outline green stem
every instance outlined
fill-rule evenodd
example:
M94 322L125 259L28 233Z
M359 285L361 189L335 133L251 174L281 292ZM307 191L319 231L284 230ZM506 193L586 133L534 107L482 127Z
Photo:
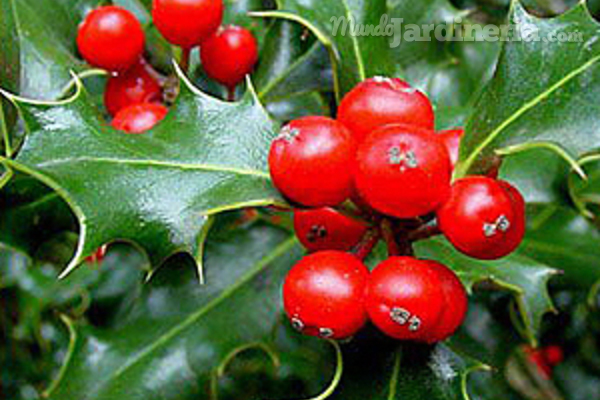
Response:
M331 396L338 386L342 376L343 372L343 361L342 352L339 344L332 340L328 340L330 344L334 347L336 354L336 370L333 378L330 384L322 393L315 397L306 400L324 400Z
M13 154L11 141L6 122L4 107L1 102L2 101L0 98L0 129L3 138L5 150L5 155L7 158L11 158Z

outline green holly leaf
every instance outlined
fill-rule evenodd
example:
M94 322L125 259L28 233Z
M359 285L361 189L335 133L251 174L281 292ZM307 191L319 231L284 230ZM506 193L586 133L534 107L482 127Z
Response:
M200 261L204 241L211 217L220 212L244 207L272 204L280 200L269 179L266 159L270 142L275 134L275 128L250 89L238 103L226 103L199 92L184 78L178 100L164 121L152 130L142 135L128 135L111 129L98 115L84 89L78 84L76 93L71 99L58 103L40 103L11 96L22 114L29 131L23 147L15 159L1 158L2 163L38 179L60 194L76 215L80 226L80 237L75 256L64 271L63 276L74 269L85 257L107 242L122 240L134 242L146 250L154 266L175 252L186 251Z
M61 233L76 231L76 221L67 205L56 192L41 184L37 179L21 174L17 174L0 193L0 242L25 253L32 255L36 254L41 245L52 239Z
M379 25L382 17L387 11L386 0L363 1L353 0L333 0L325 2L316 0L307 1L289 0L283 0L278 3L278 9L274 11L269 11L252 14L257 16L281 18L298 22L310 30L325 46L329 53L333 72L334 90L338 100L358 83L368 77L379 75L388 75L393 73L394 69L391 63L389 45L385 36L365 35L359 35L350 31L350 17L357 24ZM344 32L344 21L349 24Z
M595 100L599 94L600 86L596 84L600 57L599 26L589 14L583 2L557 18L541 19L527 13L518 2L513 2L510 17L510 25L515 32L520 32L524 37L538 40L511 40L504 43L496 71L486 90L477 102L466 129L466 135L462 143L460 159L456 173L459 177L469 173L486 171L497 156L537 147L544 147L555 151L576 167L574 158L595 148L600 140L600 125L597 117L600 107ZM562 35L577 42L552 42L548 39Z
M531 216L530 221L525 239L519 250L519 252L532 259L561 271L561 275L557 277L557 281L561 281L574 287L588 288L595 282L600 279L600 271L597 260L600 255L600 230L591 222L570 208L554 204L550 204L529 212Z
M568 185L571 198L582 214L589 218L597 220L600 215L600 157L597 153L580 160L588 178L585 180L574 174L570 174Z
M24 96L31 98L54 99L61 95L64 88L71 79L70 70L80 72L85 69L85 63L76 57L76 47L75 40L77 27L86 11L95 6L97 2L93 0L7 0L2 3L2 14L0 26L0 37L6 39L7 52L0 53L1 70L9 70L10 79L2 82L4 88L15 91ZM7 81L12 83L7 86Z
M526 256L518 252L501 259L492 261L474 259L464 255L453 248L449 242L442 238L434 238L416 243L415 252L420 257L436 260L451 268L459 277L468 290L472 291L476 284L486 281L492 282L500 288L511 292L515 297L524 327L524 336L533 344L537 343L537 335L543 315L554 310L552 302L547 290L547 284L550 278L559 272L537 260Z
M315 377L315 371L327 371L331 359L326 342L312 339L313 346L303 345L294 353L295 332L290 335L290 327L281 314L281 283L290 266L302 254L299 245L287 232L258 222L250 229L239 229L231 232L226 239L212 238L207 245L207 285L199 286L194 282L192 271L183 264L171 263L168 269L160 269L144 287L141 296L126 314L122 316L117 327L112 329L94 327L84 323L71 323L72 341L63 369L47 394L50 399L125 399L171 398L188 399L215 396L215 379L222 377L232 359L244 349L256 347L266 352L274 366L288 364L289 360L279 359L278 345L284 347L286 356L302 356L313 365L311 377ZM232 252L241 256L232 257ZM283 326L288 333L282 333Z
M326 48L312 36L302 25L284 20L276 20L271 26L267 32L261 52L260 62L258 68L253 75L253 81L257 88L257 95L269 112L281 121L286 121L303 116L329 114L329 110L319 92L329 91L332 86L331 77L331 68Z
M367 341L359 339L357 343L350 343L344 354L344 370L340 384L332 398L355 400L363 399L378 400L423 399L440 400L444 399L469 400L467 385L469 374L477 370L488 370L488 366L470 357L456 352L445 344L430 346L411 343L398 344L399 342L387 340L379 335Z
M468 106L472 103L492 74L498 57L500 46L499 42L481 40L485 36L479 34L476 41L438 41L431 31L431 41L409 41L399 35L411 30L410 24L421 26L433 24L435 26L446 26L449 32L460 32L461 27L467 27L475 22L470 19L470 10L460 10L448 0L431 0L415 2L408 0L391 1L390 14L392 18L403 18L402 26L394 38L390 38L392 48L391 52L394 60L404 71L403 77L412 85L426 92L436 107L436 112ZM455 24L456 19L461 24Z

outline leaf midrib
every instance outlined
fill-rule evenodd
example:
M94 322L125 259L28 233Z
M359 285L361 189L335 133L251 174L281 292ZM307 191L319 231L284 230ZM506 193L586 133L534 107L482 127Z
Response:
M547 89L529 101L525 103L517 110L502 122L478 145L475 148L465 160L457 169L457 176L462 177L466 174L481 152L497 138L503 130L527 112L539 104L553 93L561 88L573 79L591 67L600 60L600 54L590 59L579 67L573 70Z
M255 267L239 279L233 285L222 291L220 295L216 297L194 313L189 316L143 349L134 357L117 369L114 374L104 381L104 383L118 378L131 368L147 357L153 352L169 341L203 316L219 305L239 289L250 281L267 267L275 260L283 255L296 245L297 241L294 237L290 237L276 247L273 251L258 262Z
M195 170L213 172L220 172L248 176L254 176L265 179L270 179L269 172L252 169L245 169L213 164L202 164L182 163L167 161L140 159L124 159L93 157L78 157L74 158L67 158L48 161L32 165L37 168L42 169L63 164L92 163L104 163L142 166L153 167L174 168L184 170ZM18 165L20 162L0 157L0 162L5 162L8 164Z

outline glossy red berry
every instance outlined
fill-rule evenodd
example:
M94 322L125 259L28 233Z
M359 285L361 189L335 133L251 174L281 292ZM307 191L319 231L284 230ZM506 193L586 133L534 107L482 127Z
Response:
M464 130L461 128L454 129L441 131L437 132L440 136L449 153L450 158L452 166L454 167L458 161L459 156L460 144L461 140L464 135Z
M368 204L379 212L400 218L411 218L427 214L435 210L446 198L450 188L451 166L448 152L438 136L429 131L403 125L388 125L374 132L359 145L356 158L355 185L360 195Z
M150 103L143 103L130 106L119 111L112 121L113 128L134 134L142 133L152 128L166 116L168 109L164 106L160 104Z
M421 92L412 88L405 82L397 78L374 77L359 83L356 87L346 94L339 105L337 119L345 125L356 137L359 142L364 139L373 131L387 124L399 124L413 125L425 129L434 130L434 115L432 106L428 98Z
M446 267L434 261L422 260L411 257L391 257L381 263L372 271L367 288L366 301L366 308L371 320L380 330L393 338L431 343L442 340L450 336L463 321L467 307L467 299L465 290L455 274Z
M348 198L352 191L352 173L356 148L355 141L343 125L332 119L325 117L310 116L294 120L284 127L271 145L269 156L269 164L271 176L274 184L281 193L293 202L312 207L335 206Z
M219 28L222 21L224 8L222 0L153 0L153 6L152 10L153 22L162 35L171 43L187 49L197 46Z
M305 257L292 268L286 277L283 288L283 295L285 311L294 327L305 334L327 338L340 339L354 335L366 322L367 316L364 306L364 294L369 276L368 270L364 264L355 257L347 253L336 251L321 251Z
M564 361L564 353L561 347L557 345L551 345L543 348L542 349L546 362L552 367L556 366Z
M85 261L89 263L94 263L101 264L104 259L107 252L108 247L107 245L103 245L97 249L95 253L87 257L86 257Z
M134 104L147 103L159 103L162 99L162 93L161 86L155 77L151 72L152 67L142 60L139 63L125 72L110 77L107 83L104 95L104 103L107 110L110 114L114 116L122 109Z
M201 59L202 65L207 75L214 80L231 89L235 88L253 68L258 59L258 47L256 39L250 31L242 27L230 25L218 29L215 33L202 43L201 50Z
M145 40L142 26L133 14L125 9L117 6L98 7L89 13L79 27L77 38L78 50L87 62L94 66L112 71L123 71L134 65L139 60L143 53Z
M525 228L525 201L516 188L512 187L509 183L482 176L470 176L456 181L452 186L451 193L447 201L437 212L439 226L446 237L458 250L472 257L482 259L496 259L504 256L515 250L523 239Z
M323 207L323 208L303 210L299 209L294 212L294 226L296 235L305 248L310 251L329 250L333 250L348 251L358 244L367 231L368 225L364 222L342 214L341 212L329 207Z

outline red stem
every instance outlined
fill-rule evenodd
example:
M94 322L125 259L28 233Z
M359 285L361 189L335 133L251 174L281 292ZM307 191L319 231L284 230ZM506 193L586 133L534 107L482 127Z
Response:
M442 233L440 229L437 224L432 225L425 225L409 233L407 238L411 242L419 241L430 238L434 236L440 235Z
M353 250L354 255L361 260L364 260L372 251L375 246L379 241L381 237L381 233L379 229L374 228L368 230L360 241Z
M191 48L182 48L182 51L180 63L180 67L185 74L187 75L189 71Z
M233 87L227 87L227 101L234 102L236 97L235 94L235 86Z

